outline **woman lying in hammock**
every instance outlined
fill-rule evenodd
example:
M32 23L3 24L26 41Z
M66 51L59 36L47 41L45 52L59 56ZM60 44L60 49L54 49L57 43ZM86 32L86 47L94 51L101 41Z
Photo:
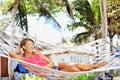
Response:
M54 66L54 64L49 58L42 54L41 53L40 51L35 51L34 42L33 40L29 38L26 38L22 40L20 44L20 48L22 49L18 50L14 50L10 52L10 56L14 58L18 59L31 63L36 64L40 66L42 66L48 68L53 68ZM107 64L107 62L101 62L100 64L96 65L89 64L85 63L70 63L62 62L64 63L59 63L58 65L58 69L64 71L70 72L74 72L85 71L97 68L103 66ZM23 56L20 55L23 54Z

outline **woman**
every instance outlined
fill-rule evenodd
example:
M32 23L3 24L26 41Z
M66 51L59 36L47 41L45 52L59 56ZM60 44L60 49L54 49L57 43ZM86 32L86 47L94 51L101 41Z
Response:
M18 50L14 50L10 52L10 56L14 58L18 59L31 63L36 64L40 66L42 66L48 68L53 68L54 66L53 62L47 57L45 55L41 54L41 52L36 50L34 45L34 41L33 40L29 38L26 38L22 40L20 44L20 48L22 49ZM59 63L58 65L58 69L63 71L72 72L76 72L89 70L97 68L105 65L106 63L107 65L107 62L103 62L97 65L93 65L85 63L70 63L62 62L64 63ZM21 55L22 53L22 57Z

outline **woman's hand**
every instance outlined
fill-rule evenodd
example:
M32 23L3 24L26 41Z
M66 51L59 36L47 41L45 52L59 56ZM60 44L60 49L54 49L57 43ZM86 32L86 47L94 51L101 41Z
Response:
M22 60L22 56L20 56L21 52L20 50L12 50L14 51L10 51L9 54L11 57Z
M19 50L22 55L24 52L22 47L20 50Z

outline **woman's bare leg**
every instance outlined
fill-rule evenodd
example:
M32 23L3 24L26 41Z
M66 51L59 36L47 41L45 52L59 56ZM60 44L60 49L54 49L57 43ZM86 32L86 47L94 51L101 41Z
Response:
M96 68L96 66L91 64L83 63L77 63L76 65L80 70L85 71L86 71Z
M97 69L98 68L104 66L109 63L105 61L103 61L95 65Z
M108 63L104 61L96 65L94 65L86 63L69 63L65 62L61 63L58 64L58 69L61 70L71 72L77 72L82 71L86 71L97 68L101 67L107 64Z
M70 72L77 72L81 71L76 65L76 63L72 63L62 62L64 63L59 63L58 68L60 70Z
M70 63L66 62L62 62L58 64L58 69L60 70L66 67L66 66L75 65L77 63Z
M96 65L85 63L77 63L76 66L81 70L86 71L97 68L104 66L109 62L104 61Z
M81 71L77 66L73 65L69 65L64 68L60 70L63 70L61 71L73 72L80 72Z
M59 63L58 66L59 71L60 70L64 68L67 64L68 63L62 62L64 63Z

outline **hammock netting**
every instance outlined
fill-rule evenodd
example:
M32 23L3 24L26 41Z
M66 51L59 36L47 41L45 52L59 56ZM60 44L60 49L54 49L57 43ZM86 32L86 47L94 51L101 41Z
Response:
M119 69L120 67L120 60L117 56L117 59L114 54L116 49L114 46L107 41L103 39L99 39L83 45L79 46L61 46L57 45L57 46L49 44L46 43L39 40L34 37L31 37L29 34L18 28L14 28L14 32L6 28L7 29L0 30L0 56L8 58L12 60L20 62L25 68L36 75L40 76L49 77L55 79L65 79L70 78L76 76L80 76L78 75L85 74L95 72L105 71L106 70ZM19 49L19 44L22 39L24 38L27 37L32 38L35 42L37 47L41 48L43 53L44 53L46 56L48 52L50 56L49 56L52 61L56 64L60 62L65 62L84 63L97 64L103 61L107 61L108 63L108 64L102 67L95 69L87 71L77 72L67 72L51 69L50 69L33 64L29 63L19 60L9 57L9 55L8 53L12 50ZM111 50L110 48L112 48L112 52Z

